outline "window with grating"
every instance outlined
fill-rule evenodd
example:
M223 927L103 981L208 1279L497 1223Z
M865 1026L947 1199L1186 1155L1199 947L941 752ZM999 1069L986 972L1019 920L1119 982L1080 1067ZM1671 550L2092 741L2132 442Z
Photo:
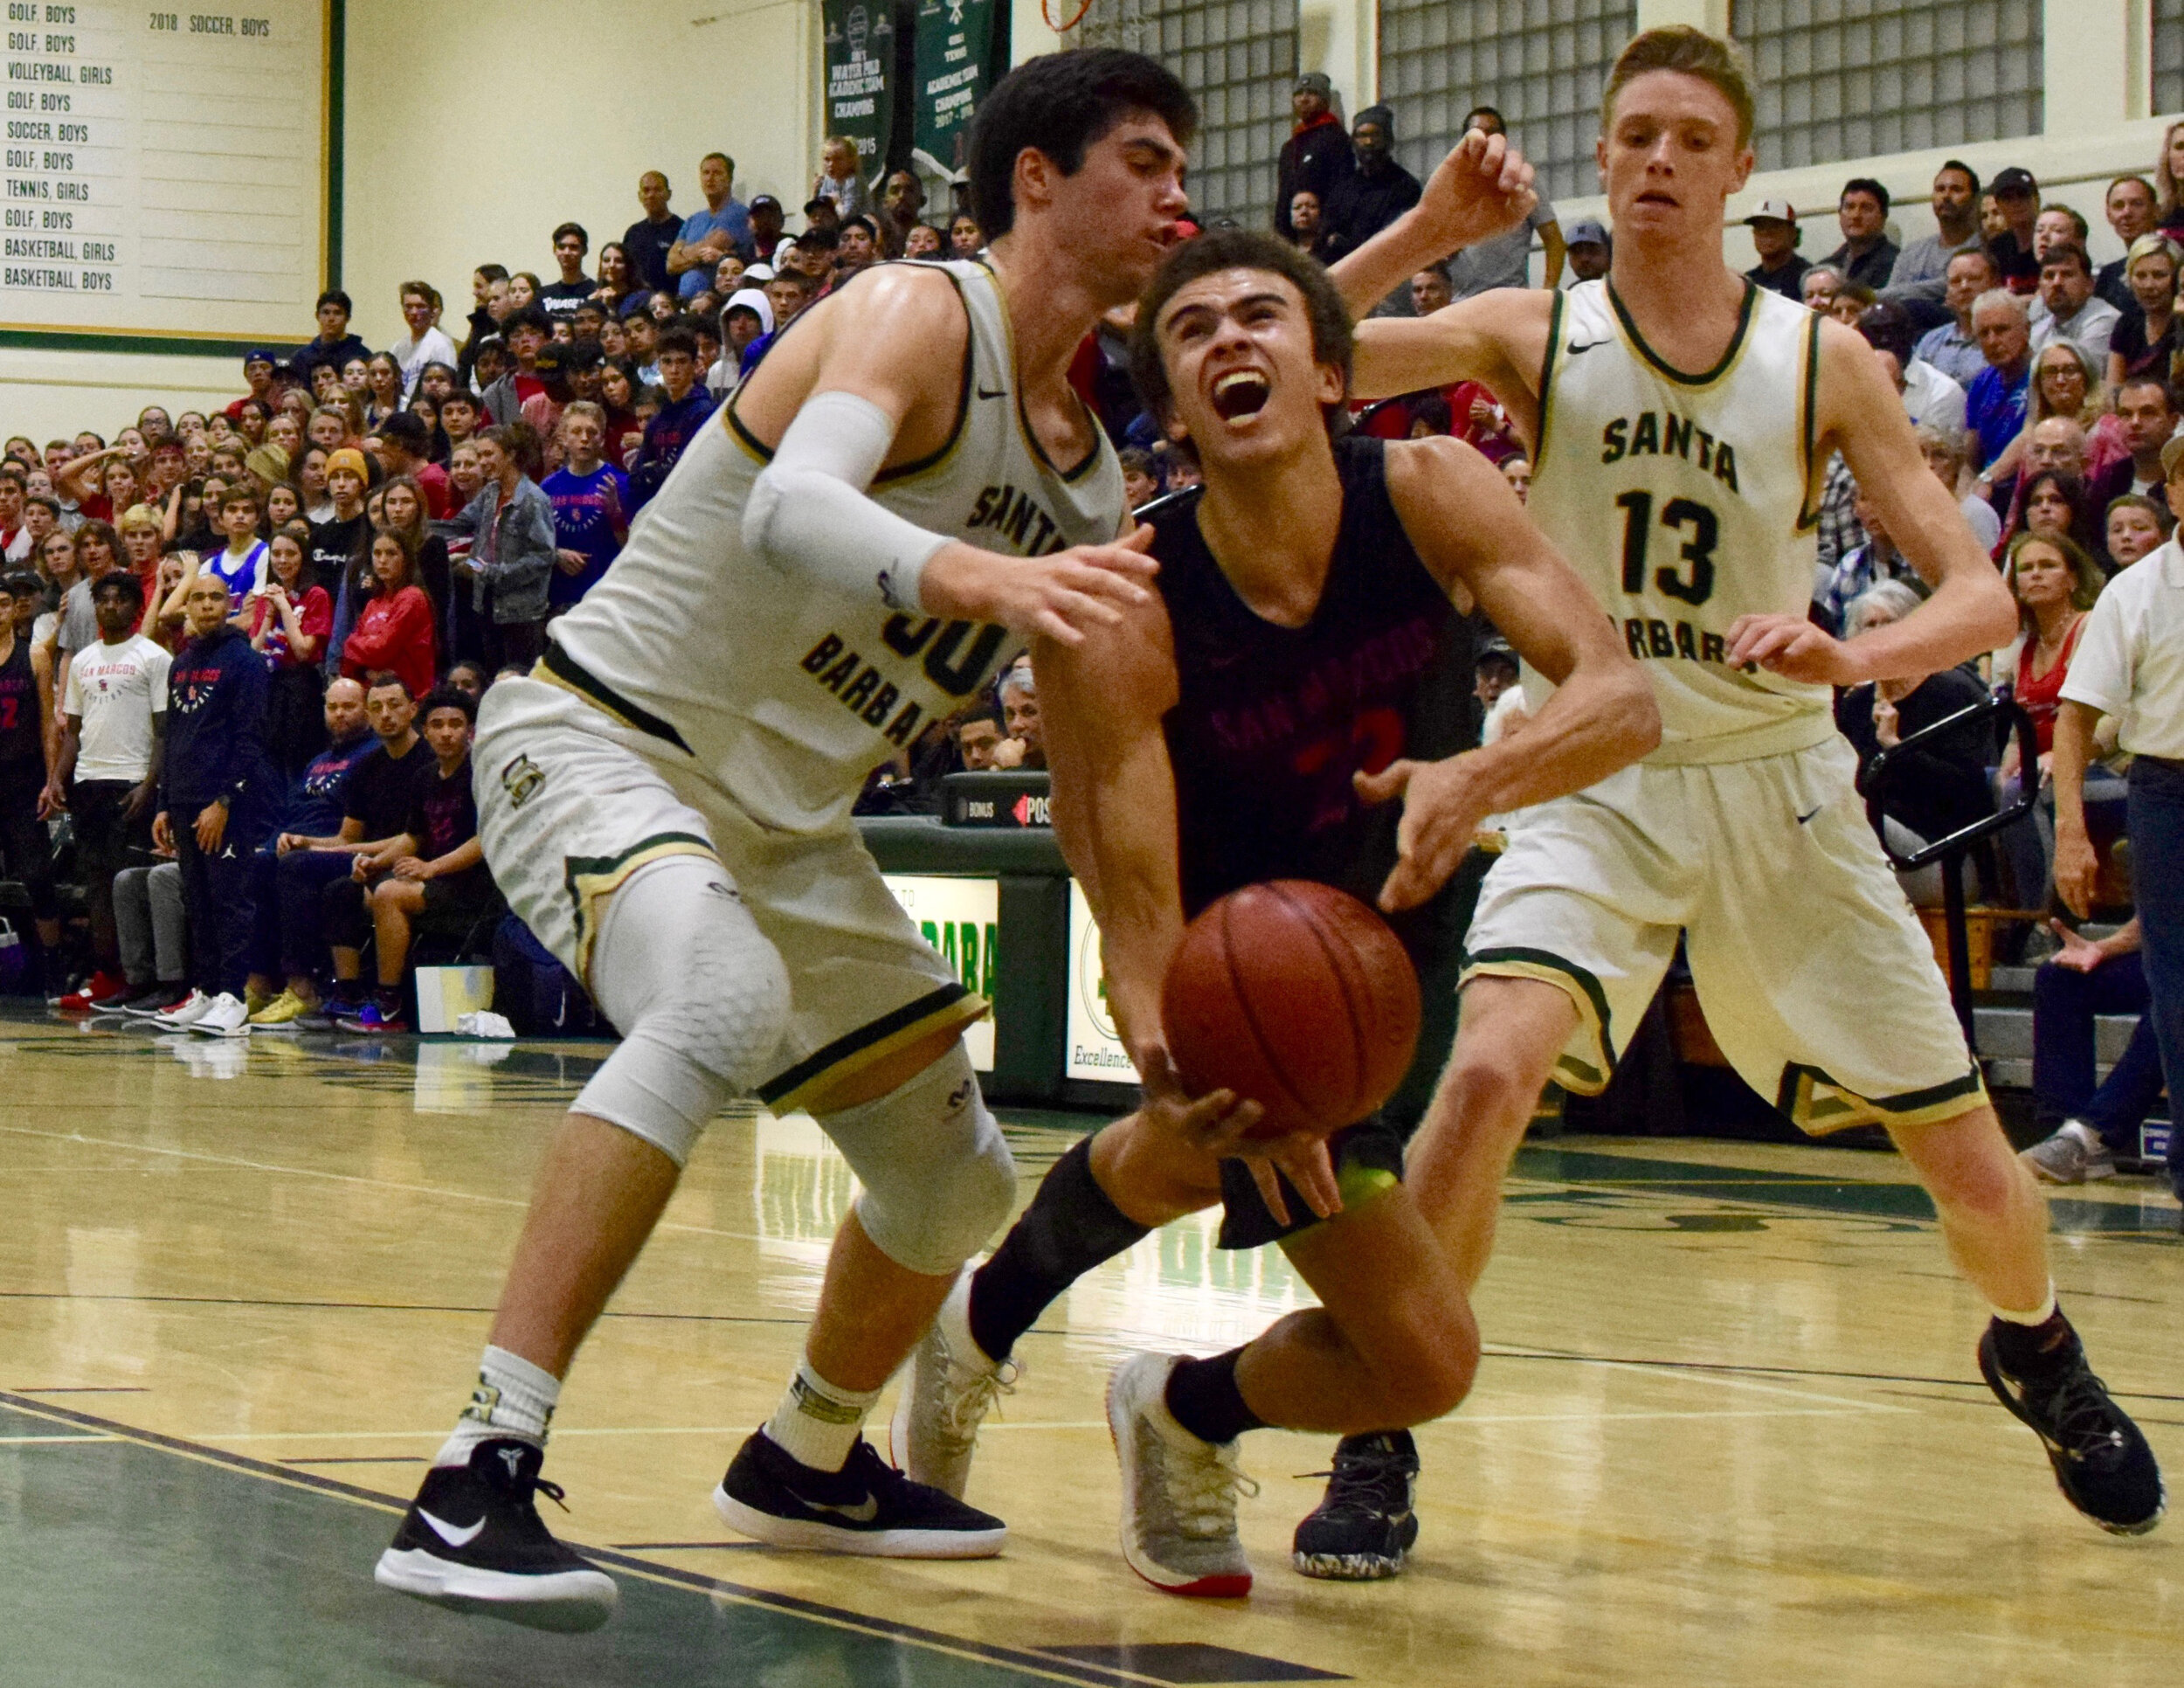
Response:
M2152 96L2154 114L2184 113L2184 0L2153 0L2151 7L2153 39L2152 66Z
M2042 6L2040 0L1734 0L1731 31L1750 54L1759 80L1757 146L1761 170L1980 141L2038 135L2042 130Z
M1635 30L1635 7L1627 0L1379 0L1379 81L1381 100L1393 110L1399 160L1423 180L1459 137L1463 118L1478 105L1492 105L1504 114L1513 140L1534 163L1548 198L1598 192L1594 153L1600 97L1610 66Z
M1094 0L1082 23L1072 32L1073 45L1121 46L1158 59L1175 72L1199 103L1201 122L1192 155L1189 191L1195 215L1206 219L1227 215L1248 227L1264 227L1271 221L1278 153L1291 128L1290 99L1297 66L1298 0Z

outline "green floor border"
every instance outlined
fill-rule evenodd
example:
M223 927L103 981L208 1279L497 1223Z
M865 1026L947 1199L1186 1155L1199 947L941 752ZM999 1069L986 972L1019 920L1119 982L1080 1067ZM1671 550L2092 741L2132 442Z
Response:
M731 1603L980 1666L1015 1671L1033 1679L1072 1685L1074 1688L1173 1688L1165 1679L1028 1650L966 1640L913 1624L850 1612L805 1598L758 1588L634 1556L627 1553L572 1543L587 1559L606 1569L702 1596L709 1602ZM349 1483L236 1454L7 1391L0 1391L0 1409L89 1434L56 1440L118 1441L255 1479L350 1503L396 1518L404 1510L404 1503Z

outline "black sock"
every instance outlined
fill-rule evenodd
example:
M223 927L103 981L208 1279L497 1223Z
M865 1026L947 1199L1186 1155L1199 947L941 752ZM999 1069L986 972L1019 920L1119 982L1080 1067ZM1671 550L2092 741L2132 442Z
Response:
M1089 1164L1090 1138L1074 1145L1048 1172L1030 1206L973 1279L967 1311L971 1332L982 1352L995 1360L1005 1359L1048 1304L1085 1273L1133 1246L1150 1232L1123 1214L1095 1179Z
M2058 1308L2045 1322L2035 1327L1997 1318L1990 1325L1996 1353L2006 1373L2022 1380L2038 1380L2056 1376L2077 1363L2083 1351L2071 1325Z
M1171 1370L1164 1395L1169 1412L1185 1430L1208 1442L1228 1442L1247 1430L1266 1427L1244 1401L1235 1380L1235 1367L1244 1350L1241 1346L1208 1359L1184 1359Z
M398 984L392 986L381 985L377 991L377 1002L383 1014L390 1017L398 1013L402 1004L402 988Z

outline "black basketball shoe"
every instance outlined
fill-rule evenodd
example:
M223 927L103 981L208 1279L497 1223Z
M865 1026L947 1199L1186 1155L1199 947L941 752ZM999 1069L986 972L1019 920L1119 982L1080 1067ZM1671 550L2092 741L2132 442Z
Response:
M1420 1463L1413 1440L1406 1430L1344 1438L1337 1447L1325 1495L1318 1507L1297 1525L1293 1542L1293 1564L1305 1576L1328 1580L1376 1581L1398 1575L1419 1532L1413 1497Z
M840 1472L826 1472L801 1464L759 1430L746 1438L713 1497L717 1512L732 1528L772 1546L911 1559L973 1559L997 1555L1006 1539L1004 1523L931 1487L912 1482L860 1437Z
M568 1633L594 1629L607 1622L618 1600L613 1581L549 1533L536 1507L536 1492L561 1502L562 1488L538 1477L543 1449L523 1440L497 1437L477 1444L467 1466L432 1468L375 1571L379 1585L460 1611L496 1616L532 1628Z
M2077 1337L2071 1336L2069 1364L2051 1379L2020 1380L2004 1369L1991 1326L1980 1343L1978 1359L1984 1379L2003 1405L2040 1436L2065 1498L2092 1521L2112 1534L2139 1535L2153 1530L2165 1510L2165 1490L2157 1461L2139 1428L2110 1398L2101 1380L2089 1370Z

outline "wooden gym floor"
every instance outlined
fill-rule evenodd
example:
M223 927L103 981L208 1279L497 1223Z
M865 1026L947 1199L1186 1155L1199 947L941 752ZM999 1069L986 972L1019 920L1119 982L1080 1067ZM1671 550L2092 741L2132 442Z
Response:
M784 1380L851 1180L809 1121L722 1120L705 1140L660 1233L577 1365L558 1415L549 1471L570 1490L556 1526L619 1573L625 1601L607 1629L570 1640L452 1616L376 1590L370 1565L466 1393L540 1149L600 1046L504 1048L294 1039L211 1044L21 1011L0 1021L0 1684L420 1684L1108 1685L1350 1680L1363 1684L2174 1684L2184 1634L2184 1519L2135 1543L2105 1538L2059 1499L2035 1441L1987 1396L1971 1360L1982 1311L1949 1272L1925 1200L1885 1155L1689 1141L1571 1140L1524 1152L1480 1311L1489 1356L1465 1408L1421 1432L1423 1538L1406 1576L1381 1586L1314 1584L1287 1568L1289 1531L1317 1496L1327 1442L1271 1431L1248 1439L1245 1463L1264 1487L1242 1514L1259 1584L1248 1602L1179 1602L1138 1584L1115 1549L1115 1470L1098 1404L1107 1366L1138 1346L1208 1351L1246 1337L1304 1295L1279 1254L1220 1256L1200 1224L1174 1226L1082 1284L1025 1342L1026 1378L985 1437L971 1496L1011 1522L1007 1554L981 1565L923 1565L771 1553L727 1536L708 1499L726 1459ZM2055 1202L2060 1287L2102 1370L2171 1466L2184 1472L2184 1256L2172 1203L2149 1184L2119 1182ZM1012 1120L1025 1194L1084 1119Z

